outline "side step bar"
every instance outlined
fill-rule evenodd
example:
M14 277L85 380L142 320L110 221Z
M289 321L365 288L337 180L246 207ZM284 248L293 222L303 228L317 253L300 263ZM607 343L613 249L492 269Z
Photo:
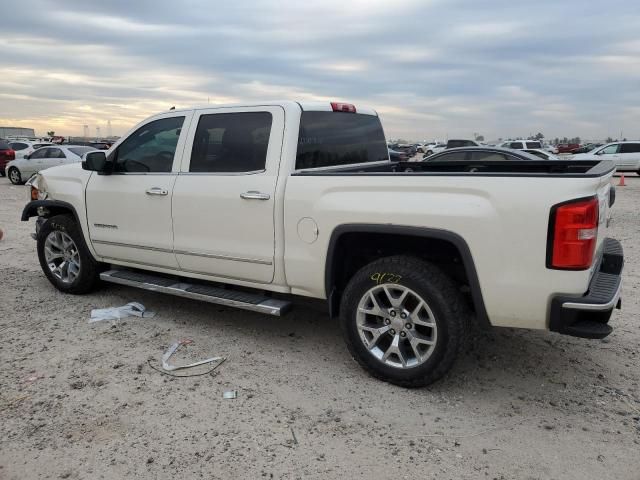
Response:
M291 309L291 302L272 298L263 295L231 290L210 285L192 284L158 275L127 270L113 269L100 274L100 278L104 281L143 289L156 292L184 297L216 304L238 308L281 317Z

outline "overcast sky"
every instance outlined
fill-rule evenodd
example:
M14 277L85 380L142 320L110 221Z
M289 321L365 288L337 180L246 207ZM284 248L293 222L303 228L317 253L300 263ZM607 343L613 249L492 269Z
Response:
M340 100L372 106L380 113L388 137L423 139L470 137L475 131L490 139L524 136L541 131L546 137L573 136L595 139L611 136L640 137L640 1L543 0L522 2L512 0L461 1L449 0L300 0L293 2L265 1L163 0L4 0L0 5L2 28L0 35L0 126L32 126L40 135L49 129L64 135L79 135L87 123L93 135L97 125L105 136L109 119L114 134L122 134L146 116L172 107L262 99L315 99Z

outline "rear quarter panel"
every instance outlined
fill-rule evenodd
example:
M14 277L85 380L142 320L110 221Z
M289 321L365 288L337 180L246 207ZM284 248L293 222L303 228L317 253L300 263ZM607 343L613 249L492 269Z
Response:
M559 292L581 294L586 291L592 271L562 271L546 269L546 252L550 210L553 205L574 198L593 196L597 189L602 201L608 195L610 175L605 178L560 178L417 175L413 176L375 175L349 176L293 176L288 177L285 198L285 275L293 293L326 299L324 282L325 262L330 238L335 228L344 224L385 224L442 229L458 234L467 242L473 258L489 319L493 325L530 328L546 328L551 295ZM298 236L298 222L305 217L312 218L318 226L318 239L310 245ZM604 236L601 230L598 245Z

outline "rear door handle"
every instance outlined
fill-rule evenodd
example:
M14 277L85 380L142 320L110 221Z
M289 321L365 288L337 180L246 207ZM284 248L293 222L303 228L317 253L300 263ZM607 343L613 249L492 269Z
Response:
M153 187L146 190L146 194L149 195L155 195L164 196L168 195L168 190L164 189L160 187Z
M268 200L270 199L270 195L265 193L263 193L256 191L249 191L247 192L241 193L240 196L243 199L264 200Z

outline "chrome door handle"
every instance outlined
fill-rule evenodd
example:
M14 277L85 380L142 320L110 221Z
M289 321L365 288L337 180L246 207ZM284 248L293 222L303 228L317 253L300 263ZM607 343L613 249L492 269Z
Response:
M146 194L149 195L155 195L164 196L168 195L168 190L158 187L153 187L146 190Z
M249 191L247 192L239 194L242 199L266 200L270 200L270 195L256 191Z

